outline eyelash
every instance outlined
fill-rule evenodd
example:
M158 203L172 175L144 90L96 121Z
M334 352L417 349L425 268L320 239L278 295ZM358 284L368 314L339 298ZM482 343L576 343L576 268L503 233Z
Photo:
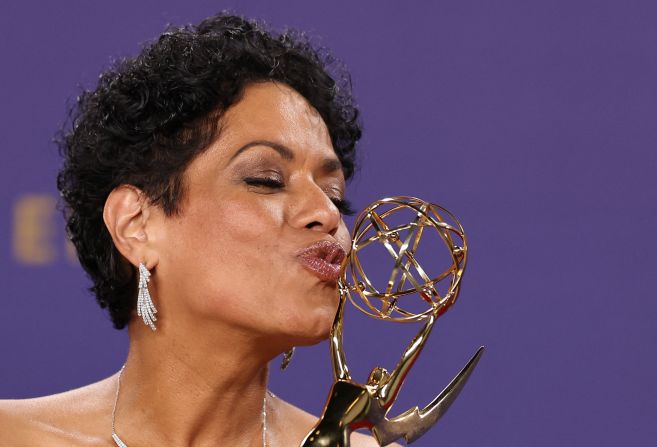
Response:
M355 212L352 207L351 203L348 200L344 199L335 198L331 198L331 200L340 212L342 215L346 215L350 216L354 214L355 214Z
M280 189L285 186L283 182L275 178L261 177L249 177L244 179L244 181L248 186L262 187L274 189ZM352 215L355 213L349 201L345 199L337 198L330 198L330 199L342 215Z
M270 188L274 189L278 189L284 187L284 183L276 178L262 177L249 177L244 179L245 183L250 186L257 186Z

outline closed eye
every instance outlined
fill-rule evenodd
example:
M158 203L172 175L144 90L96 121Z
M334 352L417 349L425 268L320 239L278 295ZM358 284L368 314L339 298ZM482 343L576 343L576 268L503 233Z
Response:
M271 189L281 189L286 185L280 179L271 177L248 177L243 179L246 184L250 186L270 188Z
M283 181L277 178L271 177L247 177L242 180L249 186L271 189L282 189L286 186ZM342 215L352 215L356 212L352 208L351 203L346 199L334 197L336 198L329 198Z

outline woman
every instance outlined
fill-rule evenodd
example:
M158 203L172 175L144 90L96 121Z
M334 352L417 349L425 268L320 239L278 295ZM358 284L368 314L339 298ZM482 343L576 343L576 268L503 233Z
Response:
M129 328L130 350L123 370L98 383L54 396L0 403L0 431L4 445L96 446L297 446L317 419L267 392L267 362L296 345L311 345L327 337L337 306L336 280L350 237L340 214L350 211L344 197L346 180L354 173L354 147L361 133L346 77L332 78L322 57L301 36L270 34L254 23L235 16L219 15L192 26L167 31L136 58L123 61L102 76L96 89L80 96L70 129L60 139L65 162L57 181L66 205L67 228L100 306L108 310L116 329ZM355 433L351 440L354 446L376 446L373 438Z

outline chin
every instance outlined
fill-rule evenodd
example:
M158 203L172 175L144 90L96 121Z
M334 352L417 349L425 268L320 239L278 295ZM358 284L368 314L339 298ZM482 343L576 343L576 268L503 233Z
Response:
M337 286L318 281L308 287L303 287L293 291L275 301L280 302L288 301L285 307L278 307L276 312L281 318L276 325L276 330L290 343L297 346L310 345L316 344L328 338L337 310L339 302Z
M331 328L335 317L337 306L327 306L320 308L316 308L304 315L299 315L298 324L294 325L299 330L291 335L294 339L294 344L298 346L304 346L313 345L321 342L329 337Z

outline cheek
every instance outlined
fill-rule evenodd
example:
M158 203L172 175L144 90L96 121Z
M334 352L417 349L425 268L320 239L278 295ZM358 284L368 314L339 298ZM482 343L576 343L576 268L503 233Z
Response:
M171 243L166 250L166 259L161 260L167 267L168 275L177 281L171 285L176 289L176 294L194 300L198 297L200 306L213 306L217 301L227 305L237 305L229 302L232 294L243 296L247 294L260 292L260 277L268 281L275 254L280 253L277 236L281 217L272 207L257 206L244 200L231 200L225 197L220 203L200 202L196 206L186 209L180 219L172 224L167 238Z
M211 248L225 258L237 256L262 249L258 245L267 244L276 240L276 235L281 226L282 218L280 210L267 204L263 201L255 200L248 201L238 197L233 199L224 197L219 203L201 202L196 206L196 210L183 218L187 227L186 236L192 238L199 249L205 251Z

